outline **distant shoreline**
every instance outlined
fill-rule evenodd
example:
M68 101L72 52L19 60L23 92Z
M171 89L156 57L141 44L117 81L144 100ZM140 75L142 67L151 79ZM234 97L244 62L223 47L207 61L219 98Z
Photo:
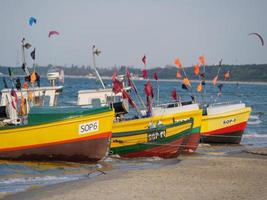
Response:
M218 81L218 83L235 84L245 84L262 85L267 85L267 82L263 82L261 81L257 82L241 81ZM182 80L176 79L160 79L157 81L162 82L182 82ZM85 76L79 76L65 75L66 78L88 78ZM111 77L110 77L102 76L104 77L100 77L104 80L111 80ZM143 79L132 79L135 81L146 81ZM195 83L200 81L198 80L190 80L190 81ZM212 80L206 80L206 82L211 83L212 83ZM153 79L151 79L151 81L156 81ZM87 79L91 79L93 78L89 78Z
M254 81L223 81L219 81L216 83L233 84L243 84L260 85L267 85L267 80L266 82L258 81L260 82ZM81 79L79 78L86 79L86 78L90 79L94 79L93 78L87 78L89 77L85 76L65 75L65 79L66 78ZM182 82L182 80L180 79L160 79L157 81L162 82ZM101 78L104 80L111 80L111 77L102 76ZM198 83L200 81L198 80L189 80L194 83ZM8 77L8 75L2 74L0 74L0 77ZM143 79L134 79L134 81L146 81ZM206 80L207 83L212 83L212 80ZM22 75L17 75L17 77L25 77ZM46 78L46 76L43 76L41 75L42 78ZM151 79L151 81L156 81L153 79Z

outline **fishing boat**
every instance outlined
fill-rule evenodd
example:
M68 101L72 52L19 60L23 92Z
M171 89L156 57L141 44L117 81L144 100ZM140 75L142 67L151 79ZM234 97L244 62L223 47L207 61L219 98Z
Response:
M110 153L113 154L117 154L123 157L129 158L138 157L148 157L155 156L165 158L169 158L176 157L180 154L184 147L186 140L193 134L192 129L194 125L194 120L195 118L198 122L195 124L199 124L201 119L196 117L201 115L201 110L195 110L191 111L187 111L161 115L157 116L153 116L145 118L136 119L114 122L112 130L112 135ZM196 148L195 146L192 148Z
M152 115L155 116L161 116L164 114L174 114L186 112L191 112L190 116L193 120L192 129L190 134L184 138L184 140L181 146L180 145L180 150L184 153L193 153L196 151L200 141L200 134L202 115L202 109L200 109L199 104L189 101L191 102L184 102L176 101L178 102L174 102L165 104L161 104L156 106L152 108Z
M49 160L78 161L95 162L103 158L107 153L111 136L112 120L113 122L114 112L108 107L103 107L95 109L84 108L75 106L76 107L56 107L52 108L46 107L33 107L28 115L27 120L24 120L20 125L8 125L0 127L0 159L19 160L33 160L44 161Z
M207 107L205 112L202 118L201 129L201 142L212 143L222 143L239 144L242 138L242 136L246 127L247 123L251 110L251 108L246 106L244 103L218 103L216 104L212 104Z

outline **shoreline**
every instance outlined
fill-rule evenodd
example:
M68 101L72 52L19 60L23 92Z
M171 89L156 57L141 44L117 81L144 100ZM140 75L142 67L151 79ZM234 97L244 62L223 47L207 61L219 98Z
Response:
M203 144L204 151L188 156L183 155L178 157L179 162L159 168L155 168L123 171L119 170L110 171L105 175L96 177L92 179L88 179L47 186L8 196L4 199L48 199L52 200L61 199L67 200L76 199L106 199L110 200L125 199L144 199L148 200L163 199L201 199L237 199L265 199L267 192L265 188L267 184L267 156L248 153L243 147L240 147L238 153L233 152L225 156L223 152L218 151L220 147L215 146L207 147ZM205 148L212 149L210 153L205 152ZM267 153L267 148L264 149Z
M267 85L267 82L260 81L256 82L258 81L220 81L220 80L216 83L231 84L243 84L260 85ZM97 80L97 78L89 78L86 76L81 76L65 75L65 78L78 79L82 79ZM182 80L180 79L160 79L157 81L162 82L182 82ZM104 80L111 80L111 77L102 76L101 78ZM133 79L133 81L145 81L147 80L141 79ZM199 83L199 80L196 80L192 79L191 82L195 83ZM211 83L214 81L210 80L206 80L207 83ZM0 75L0 77L10 77L7 75ZM17 75L17 77L25 77L22 75ZM41 76L42 78L46 78L46 76ZM157 80L151 79L151 81L155 81Z

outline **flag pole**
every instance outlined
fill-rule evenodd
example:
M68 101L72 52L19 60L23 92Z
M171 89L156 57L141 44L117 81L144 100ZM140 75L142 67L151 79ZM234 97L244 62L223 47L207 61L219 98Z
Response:
M160 90L159 89L159 84L157 79L157 105L161 104L160 103L160 98L159 100L160 95L159 94Z
M98 56L101 52L101 51L97 49L95 51L95 45L93 45L92 50L93 63L93 67L96 73L98 80L100 81L103 88L104 90L105 88L105 86L102 80L102 79L99 74L97 69L96 68L95 54L96 55Z

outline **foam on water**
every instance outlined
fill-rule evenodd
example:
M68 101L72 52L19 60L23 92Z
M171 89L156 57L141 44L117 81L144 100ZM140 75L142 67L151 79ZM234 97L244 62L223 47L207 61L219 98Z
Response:
M0 180L0 192L5 193L9 193L20 192L28 189L34 186L42 186L60 183L71 181L78 180L86 177L83 175L67 175L65 176L54 176L34 177L15 178L11 178L5 179Z
M258 125L262 123L261 119L260 121L260 116L258 115L251 115L249 118L248 122L246 122L250 125Z

